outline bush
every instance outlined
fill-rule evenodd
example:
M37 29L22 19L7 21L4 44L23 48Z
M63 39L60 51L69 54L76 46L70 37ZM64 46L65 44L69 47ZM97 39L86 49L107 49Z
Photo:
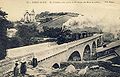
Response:
M26 45L30 45L32 41L31 40L32 37L38 37L39 35L39 30L38 32L37 28L35 24L26 24L28 25L23 24L22 25L18 25L17 28L18 31L16 32L16 36L20 38L21 38L21 39L25 46Z

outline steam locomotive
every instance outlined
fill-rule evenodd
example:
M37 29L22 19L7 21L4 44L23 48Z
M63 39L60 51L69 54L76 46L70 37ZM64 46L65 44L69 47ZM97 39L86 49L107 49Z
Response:
M77 40L88 37L93 36L94 33L89 32L85 31L81 31L80 33L73 33L71 32L67 33L63 33L63 34L58 36L57 41L58 44L68 43L69 42Z

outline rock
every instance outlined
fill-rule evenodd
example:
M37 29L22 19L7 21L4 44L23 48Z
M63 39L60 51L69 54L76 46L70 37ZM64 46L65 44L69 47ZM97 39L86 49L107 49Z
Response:
M72 73L76 71L75 67L73 65L69 65L65 70L66 73Z
M80 70L78 73L80 75L82 75L86 74L87 70L88 70L88 66L84 67L86 68Z

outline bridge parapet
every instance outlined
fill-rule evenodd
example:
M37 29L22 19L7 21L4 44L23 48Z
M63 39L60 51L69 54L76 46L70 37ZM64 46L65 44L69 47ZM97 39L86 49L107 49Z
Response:
M63 52L68 50L68 49L73 47L84 43L97 38L103 35L101 34L97 34L99 35L94 35L94 36L82 39L71 42L62 44L57 46L52 47L51 49L40 52L35 53L35 55L38 59L39 61L45 59L46 59L55 55Z
M101 34L97 34L99 35L93 35L95 36L85 38L83 39L77 40L73 42L68 43L68 45L72 46L70 45L74 46L84 43L97 38L103 35Z
M48 50L47 50L40 52L35 53L35 56L39 59L37 60L41 60L52 56L57 54L66 50L68 50L68 48L67 43L59 46L56 46Z
M53 46L55 43L54 42L50 43L52 42L48 42L46 43L38 44L32 45L21 47L9 49L7 49L7 56L5 57L14 58L20 56L22 56L33 53L43 51L50 48L52 44Z

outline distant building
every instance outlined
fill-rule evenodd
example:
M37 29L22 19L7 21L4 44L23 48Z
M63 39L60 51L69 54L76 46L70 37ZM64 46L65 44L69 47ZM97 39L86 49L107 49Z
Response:
M35 22L35 13L34 9L30 12L26 11L26 13L24 15L24 20L23 18L24 22Z
M31 11L30 18L31 16L30 20L31 22L35 22L35 13L34 9Z

